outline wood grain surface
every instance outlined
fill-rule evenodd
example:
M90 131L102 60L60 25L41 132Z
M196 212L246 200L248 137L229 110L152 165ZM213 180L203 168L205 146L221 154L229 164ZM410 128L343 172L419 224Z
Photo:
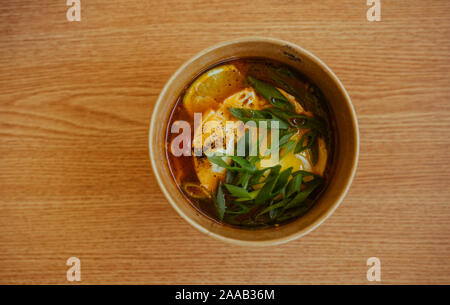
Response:
M368 22L366 0L276 1L172 0L168 1L82 0L81 22L67 22L65 1L28 1L8 0L0 6L0 283L66 283L66 260L73 255L81 259L82 283L212 284L329 283L368 283L366 260L373 256L381 259L381 283L450 283L450 59L450 1L381 0L381 22ZM331 218L309 235L284 245L268 248L245 248L216 241L197 231L175 213L157 186L148 157L148 126L154 104L165 82L183 62L203 49L219 42L249 35L273 37L288 40L309 50L326 62L341 80L352 98L360 124L361 152L357 174L347 197Z

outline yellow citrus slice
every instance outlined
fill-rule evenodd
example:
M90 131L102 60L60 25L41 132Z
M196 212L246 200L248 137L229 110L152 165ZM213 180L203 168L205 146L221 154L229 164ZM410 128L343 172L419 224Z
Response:
M214 68L206 72L194 81L188 89L184 97L183 102L186 109L192 116L194 112L203 112L212 108L215 108L218 104L222 103L224 99L238 90L245 87L245 78L235 66L231 64L226 64Z

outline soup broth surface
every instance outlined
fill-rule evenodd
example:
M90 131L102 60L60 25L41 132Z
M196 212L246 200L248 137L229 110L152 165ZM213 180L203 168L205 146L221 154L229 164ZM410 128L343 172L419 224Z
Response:
M221 62L203 71L181 92L167 121L165 148L168 166L175 182L193 208L217 222L242 228L260 228L280 225L302 216L312 207L326 187L331 174L334 147L333 120L322 92L306 77L291 67L279 62L264 58L240 58Z

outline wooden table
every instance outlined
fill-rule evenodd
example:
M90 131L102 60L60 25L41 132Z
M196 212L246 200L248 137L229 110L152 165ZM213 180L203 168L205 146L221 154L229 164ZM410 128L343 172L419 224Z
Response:
M81 22L67 22L65 1L28 1L8 0L0 6L0 283L66 283L67 259L74 255L81 260L82 283L210 284L319 283L368 283L366 260L373 255L381 260L381 283L450 283L450 74L450 1L381 0L381 22L369 22L366 18L367 4L363 0L281 1L143 1L81 0ZM293 42L311 51L325 61L343 82L353 101L360 123L361 153L357 174L347 197L331 218L308 236L284 245L268 248L247 248L226 244L207 237L187 224L170 206L157 185L148 157L148 128L153 106L165 82L183 62L204 48L223 41L249 35L276 37Z

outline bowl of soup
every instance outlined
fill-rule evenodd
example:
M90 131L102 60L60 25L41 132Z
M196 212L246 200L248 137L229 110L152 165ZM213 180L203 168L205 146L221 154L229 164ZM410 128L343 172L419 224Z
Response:
M253 37L225 42L204 50L189 60L178 69L163 88L154 108L150 125L149 142L150 158L158 184L170 203L183 219L204 233L221 240L244 245L275 245L301 237L314 229L330 216L342 201L350 186L356 170L359 151L359 136L356 115L349 96L339 79L320 59L297 45L277 39Z

